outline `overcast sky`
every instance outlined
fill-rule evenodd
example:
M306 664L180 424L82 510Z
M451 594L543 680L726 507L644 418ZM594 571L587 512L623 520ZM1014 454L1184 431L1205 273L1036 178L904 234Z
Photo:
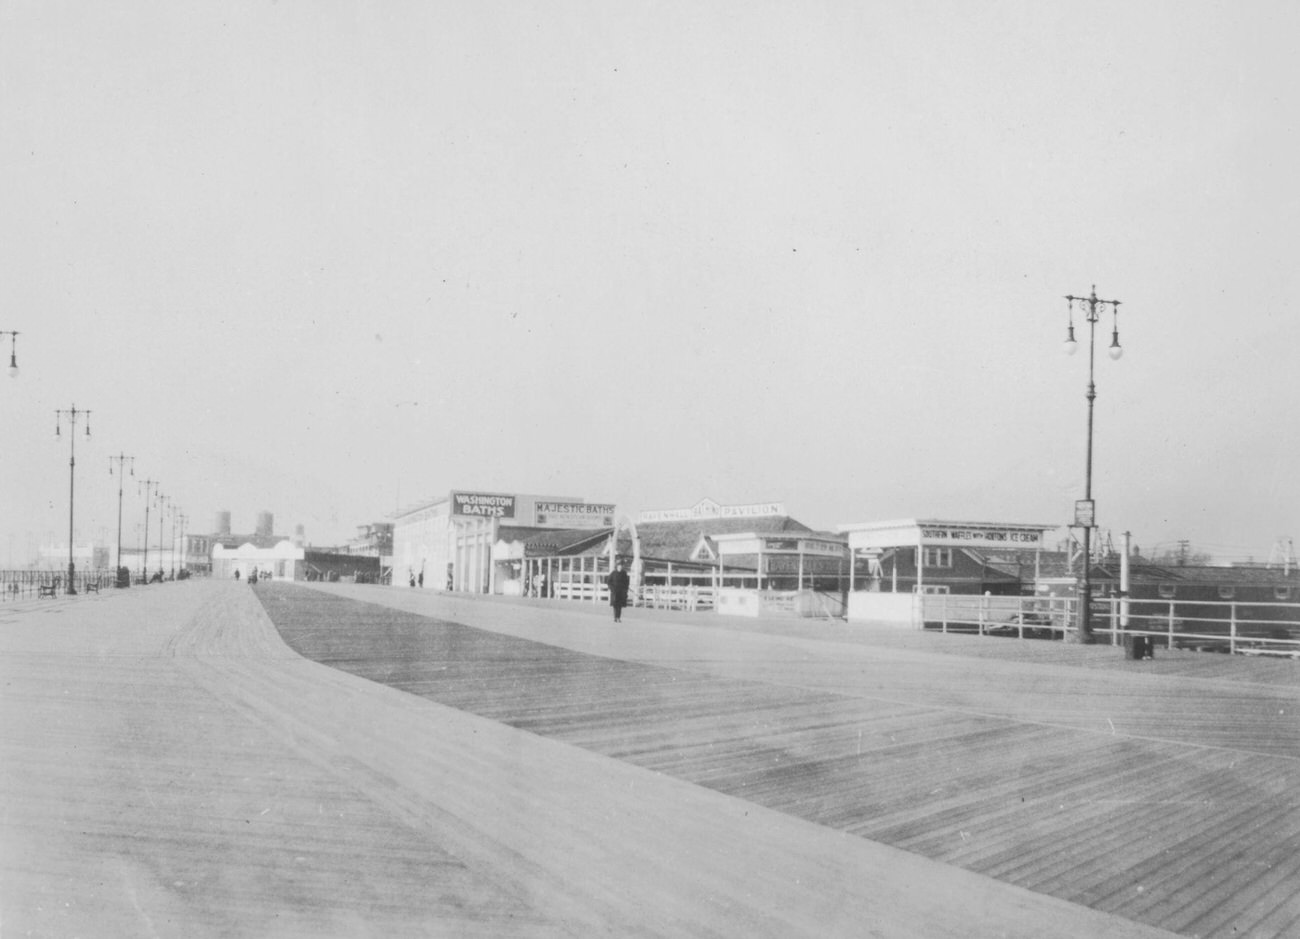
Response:
M415 501L457 488L576 496L638 509L777 500L813 527L913 516L1067 524L1084 489L1087 358L1062 355L1069 293L1119 299L1122 360L1098 359L1094 490L1099 524L1151 549L1183 539L1222 556L1266 558L1279 535L1300 538L1300 422L1296 407L1300 114L1293 63L1300 9L1294 2L717 3L331 2L0 2L0 329L17 329L21 378L0 385L0 539L13 564L36 542L67 543L69 444L54 439L55 409L90 408L92 437L76 442L77 537L116 540L117 489L107 457L124 452L205 530L222 508L247 532L262 509L323 545ZM144 502L127 487L123 541L138 544ZM1100 350L1110 343L1110 316L1097 326Z

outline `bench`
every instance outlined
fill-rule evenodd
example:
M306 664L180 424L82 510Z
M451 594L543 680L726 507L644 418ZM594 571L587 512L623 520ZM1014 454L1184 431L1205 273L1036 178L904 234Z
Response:
M38 598L48 597L53 598L56 597L57 585L53 584L40 584L38 587Z

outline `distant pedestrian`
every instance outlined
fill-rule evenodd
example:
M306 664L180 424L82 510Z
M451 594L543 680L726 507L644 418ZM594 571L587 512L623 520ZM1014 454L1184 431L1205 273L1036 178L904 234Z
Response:
M538 577L537 582L537 588L538 596L542 598L547 598L548 594L548 580L545 573L541 573Z
M416 585L416 579L413 571L409 573L409 586L413 589Z
M422 569L418 575L417 582L419 587L422 588L424 581L424 570Z
M610 604L613 608L614 622L621 622L622 609L628 605L629 576L624 568L624 564L621 560L612 572L605 579L609 589Z

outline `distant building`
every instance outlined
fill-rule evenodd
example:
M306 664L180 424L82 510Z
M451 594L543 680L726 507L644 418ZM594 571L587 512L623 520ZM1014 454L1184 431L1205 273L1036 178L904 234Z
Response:
M193 573L210 573L214 576L220 576L213 564L214 550L219 546L225 549L224 557L229 562L232 551L244 545L251 545L256 548L265 550L276 546L283 538L274 534L274 515L268 511L258 512L255 531L250 534L240 534L232 532L232 516L230 511L223 510L216 513L214 521L214 530L210 533L187 533L183 541L181 562L185 569ZM155 550L150 548L151 566Z
M212 577L229 579L237 576L245 581L255 572L259 579L299 580L304 577L301 565L305 558L305 551L285 537L276 543L264 547L250 540L238 545L231 546L219 541L212 550Z
M73 563L78 571L108 570L112 564L113 547L95 542L87 542L80 544L74 544L71 555ZM36 568L40 570L61 571L66 572L69 561L69 547L65 544L61 545L55 544L39 547Z
M357 526L357 535L344 545L337 549L337 553L379 557L386 557L392 555L394 523L390 522L374 522Z
M498 543L498 553L506 549L523 564L524 588L529 595L603 603L607 596L604 581L616 560L628 563L632 595L643 605L693 610L712 609L744 615L838 609L848 564L844 536L817 532L786 514L783 503L721 504L706 498L689 507L642 511L635 520L616 515L614 527L538 532L509 545Z

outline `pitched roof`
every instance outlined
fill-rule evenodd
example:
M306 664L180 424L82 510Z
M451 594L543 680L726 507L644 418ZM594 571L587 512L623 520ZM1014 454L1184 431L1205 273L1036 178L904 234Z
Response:
M1130 570L1131 579L1144 581L1177 582L1218 586L1271 586L1292 585L1300 583L1300 571L1285 572L1281 570L1255 567L1231 567L1204 565L1186 565L1164 566L1134 562ZM1113 569L1114 576L1118 577L1118 564L1105 566Z
M760 516L740 518L696 519L662 522L639 523L636 527L642 558L672 561L689 561L701 537L711 537L720 534L745 533L779 533L783 532L812 533L813 529L787 516Z
M611 532L610 528L592 529L544 529L502 526L498 531L499 539L508 542L523 541L525 556L538 557L572 555L595 552L602 549Z

